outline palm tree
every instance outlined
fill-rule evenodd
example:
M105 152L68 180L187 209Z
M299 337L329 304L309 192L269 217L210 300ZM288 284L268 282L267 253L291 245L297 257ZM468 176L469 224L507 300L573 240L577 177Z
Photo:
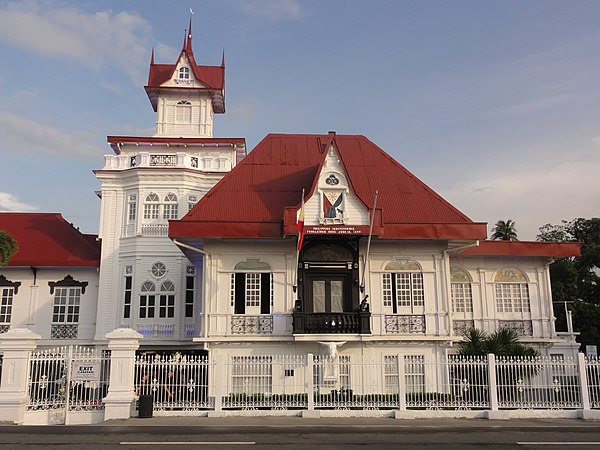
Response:
M506 220L508 221L498 220L493 229L493 233L491 237L492 240L501 240L514 241L518 240L517 237L516 223L511 219Z
M6 265L10 259L18 250L18 246L16 241L14 237L4 231L0 230L0 266Z
M492 353L498 356L506 356L535 357L539 356L539 352L533 348L522 344L519 340L517 333L512 329L502 328L489 335L478 329L472 328L464 333L465 340L459 344L459 354L465 356L483 356Z

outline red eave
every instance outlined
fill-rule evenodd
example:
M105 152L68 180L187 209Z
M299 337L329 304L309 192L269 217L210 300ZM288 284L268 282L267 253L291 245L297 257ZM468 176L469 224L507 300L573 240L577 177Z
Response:
M9 267L33 266L38 267L100 267L100 243L91 235L83 234L69 223L58 213L0 213L0 228L15 238L19 248L17 252L8 263Z
M196 138L182 137L178 138L168 137L145 137L123 136L107 136L108 143L130 143L169 144L173 145L194 144L241 144L245 145L245 138Z
M479 247L473 247L461 252L461 254L474 255L522 256L543 257L558 258L580 256L580 250L581 244L577 242L560 243L552 242L509 241L493 240L481 241Z

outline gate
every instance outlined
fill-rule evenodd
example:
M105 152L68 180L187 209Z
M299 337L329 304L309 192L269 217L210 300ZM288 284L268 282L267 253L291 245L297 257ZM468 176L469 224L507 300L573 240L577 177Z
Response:
M103 350L78 346L66 346L33 353L30 358L29 365L28 390L28 402L25 417L25 424L63 424L96 422L103 420L104 405L102 400L107 394L110 364L110 352Z

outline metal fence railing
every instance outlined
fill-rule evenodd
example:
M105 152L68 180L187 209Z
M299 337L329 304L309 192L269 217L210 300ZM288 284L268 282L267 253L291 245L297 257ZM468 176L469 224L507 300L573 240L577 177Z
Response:
M214 405L214 397L209 397L209 382L212 363L204 356L183 356L179 354L171 355L152 355L146 354L136 356L135 367L135 384L134 389L137 396L152 396L153 409L158 410L187 410L212 409Z
M29 360L28 395L27 411L49 410L84 411L100 410L104 408L103 399L106 395L108 390L110 367L110 351L77 346L66 346L33 353Z
M454 355L438 358L431 355L407 354L393 354L370 357L351 355L239 355L205 357L148 355L138 356L135 363L136 381L135 390L137 395L152 396L154 410L242 410L246 409L291 410L333 409L458 410L547 409L566 410L600 408L600 361L580 356L573 360L553 357L521 358L497 357L490 355L482 357L466 357Z

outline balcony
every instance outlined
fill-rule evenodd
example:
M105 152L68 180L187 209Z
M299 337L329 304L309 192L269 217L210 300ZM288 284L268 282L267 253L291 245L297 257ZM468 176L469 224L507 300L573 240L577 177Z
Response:
M371 314L367 311L359 312L337 313L319 313L293 312L293 334L371 334L370 325Z

